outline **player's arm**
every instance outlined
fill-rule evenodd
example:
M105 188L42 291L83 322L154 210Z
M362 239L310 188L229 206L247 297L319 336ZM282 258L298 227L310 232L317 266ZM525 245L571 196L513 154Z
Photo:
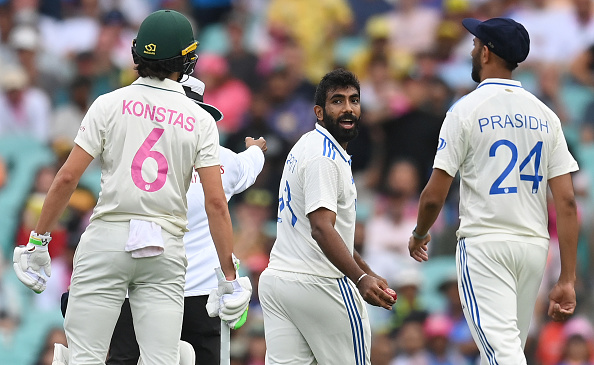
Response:
M29 288L38 293L44 292L47 280L51 275L51 259L47 248L52 238L49 233L54 226L66 207L72 194L75 189L82 174L93 159L93 157L76 144L67 160L58 172L49 190L43 205L41 214L35 229L30 235L29 242L24 246L15 247L13 254L13 266L18 279ZM42 274L42 269L45 275Z
M358 252L359 251L355 250L353 256L355 260L355 261L362 270L369 275L373 276L386 284L386 288L388 285L388 283L386 279L377 274L371 269Z
M255 140L251 137L246 137L245 141L246 145L246 150L240 153L236 154L235 162L238 164L239 176L237 176L237 181L234 186L234 190L233 194L241 193L254 184L258 176L262 170L265 162L264 154L267 150L266 142L262 136L257 140Z
M354 282L355 282L364 299L369 303L376 306L380 306L390 310L394 301L391 296L382 291L388 286L385 283L378 279L369 275L365 276L359 281L360 278L366 273L357 263L339 234L334 227L336 219L336 213L326 208L322 207L312 212L308 215L312 230L311 235L318 244L325 255L339 270Z
M417 225L415 229L414 234L409 240L409 248L410 256L419 262L428 260L427 245L431 238L428 232L431 227L437 218L444 204L453 180L453 177L443 170L435 168L426 186L423 190L420 197L418 210Z
M235 270L232 259L233 243L233 235L231 222L226 197L223 190L220 169L220 165L198 168L197 170L203 187L205 200L205 209L207 214L211 235L214 241L221 268L227 280L235 280Z
M577 217L577 205L575 199L571 175L565 174L551 179L548 182L550 188L553 196L557 219L557 227L561 265L561 272L557 283L550 292L549 298L550 300L548 314L555 320L565 320L573 313L576 305L576 299L574 286L576 278L576 268L579 225Z
M44 202L39 220L35 228L35 232L42 234L46 232L50 232L55 225L65 209L69 201L72 194L76 188L81 177L84 172L94 158L79 146L75 145L63 166L61 167L52 183Z

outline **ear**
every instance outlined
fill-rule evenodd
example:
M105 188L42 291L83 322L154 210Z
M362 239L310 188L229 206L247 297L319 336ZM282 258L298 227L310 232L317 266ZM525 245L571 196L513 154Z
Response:
M323 108L321 106L317 105L315 105L314 108L314 112L318 120L319 121L323 121Z
M482 51L481 54L481 59L482 63L487 63L491 58L491 50L486 46L488 45L483 45Z

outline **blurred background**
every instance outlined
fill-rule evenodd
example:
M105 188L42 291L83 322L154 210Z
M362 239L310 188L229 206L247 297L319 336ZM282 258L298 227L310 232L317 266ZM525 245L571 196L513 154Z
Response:
M313 99L316 82L334 67L344 67L356 73L361 82L363 114L360 136L348 146L358 190L356 246L373 269L386 278L399 295L393 311L369 307L373 334L372 361L374 365L432 364L477 365L478 352L463 316L455 282L455 233L458 223L458 190L456 182L432 231L431 261L419 265L407 255L407 242L416 220L417 197L429 178L441 123L451 104L477 86L470 79L472 37L461 25L462 18L512 17L525 25L531 36L531 54L513 75L560 116L569 147L582 169L573 175L581 220L576 315L566 323L554 323L547 319L548 292L560 272L554 210L550 209L551 250L526 349L529 365L594 364L592 254L594 235L594 18L591 0L0 0L0 365L50 365L54 343L65 343L59 298L69 285L73 254L96 201L100 182L99 161L94 161L82 179L56 229L51 233L52 276L46 291L38 296L17 281L11 266L13 246L25 243L36 221L49 186L69 152L83 116L95 97L135 81L130 47L142 20L155 9L176 9L192 20L200 46L195 75L206 83L205 101L218 107L226 116L218 125L222 144L238 152L244 150L244 136L265 137L268 144L265 168L252 188L231 200L230 207L236 239L235 253L241 260L243 274L250 275L255 289L247 324L232 333L232 365L264 365L265 341L257 291L258 276L268 263L268 255L275 238L278 185L287 152L300 135L314 127Z

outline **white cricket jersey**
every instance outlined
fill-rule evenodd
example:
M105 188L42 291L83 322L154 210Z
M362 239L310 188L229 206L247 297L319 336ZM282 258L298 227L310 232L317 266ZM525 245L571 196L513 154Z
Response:
M218 284L214 269L220 266L215 246L210 231L205 209L204 192L197 173L195 172L192 178L192 182L187 194L188 204L188 231L184 237L187 258L188 262L185 289L185 296L208 295L212 289L217 288ZM242 192L253 185L264 164L264 154L258 146L252 146L246 150L238 154L224 147L220 147L221 175L224 191L228 201L234 195Z
M75 143L92 156L101 158L101 193L90 220L99 218L108 221L127 221L137 219L155 222L171 234L182 235L187 229L187 210L186 195L194 168L219 165L219 151L218 132L212 116L186 96L180 83L167 79L138 78L133 84L101 96L92 104L82 122Z
M337 278L345 276L328 259L312 236L308 214L322 207L330 210L336 213L335 228L352 254L354 250L354 236L356 213L356 202L357 194L351 169L351 158L330 133L322 125L316 124L316 129L303 135L291 150L285 164L279 189L279 205L277 221L277 237L271 252L268 267L279 270L310 274L324 277Z
M448 112L441 129L439 142L433 168L442 169L453 177L459 169L461 178L460 195L460 227L457 233L458 237L470 237L487 234L512 235L524 236L527 241L547 246L549 237L547 226L548 219L546 205L547 181L552 178L578 170L578 165L568 150L559 119L547 106L522 87L520 82L507 79L486 79L472 92L457 102Z

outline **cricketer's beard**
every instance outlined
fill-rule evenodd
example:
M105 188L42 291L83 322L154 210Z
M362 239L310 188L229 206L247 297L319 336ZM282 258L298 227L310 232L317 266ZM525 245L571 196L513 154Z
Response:
M481 77L480 74L482 70L482 66L480 63L480 58L482 51L477 55L472 57L472 67L471 76L472 80L478 83L482 82L481 81Z
M324 108L323 116L324 126L333 137L340 143L347 143L351 141L357 137L359 132L359 123L360 119L353 114L344 114L335 119L326 113L326 111ZM339 123L344 120L349 120L347 119L353 120L354 124L353 128L349 129L345 129L341 127Z

